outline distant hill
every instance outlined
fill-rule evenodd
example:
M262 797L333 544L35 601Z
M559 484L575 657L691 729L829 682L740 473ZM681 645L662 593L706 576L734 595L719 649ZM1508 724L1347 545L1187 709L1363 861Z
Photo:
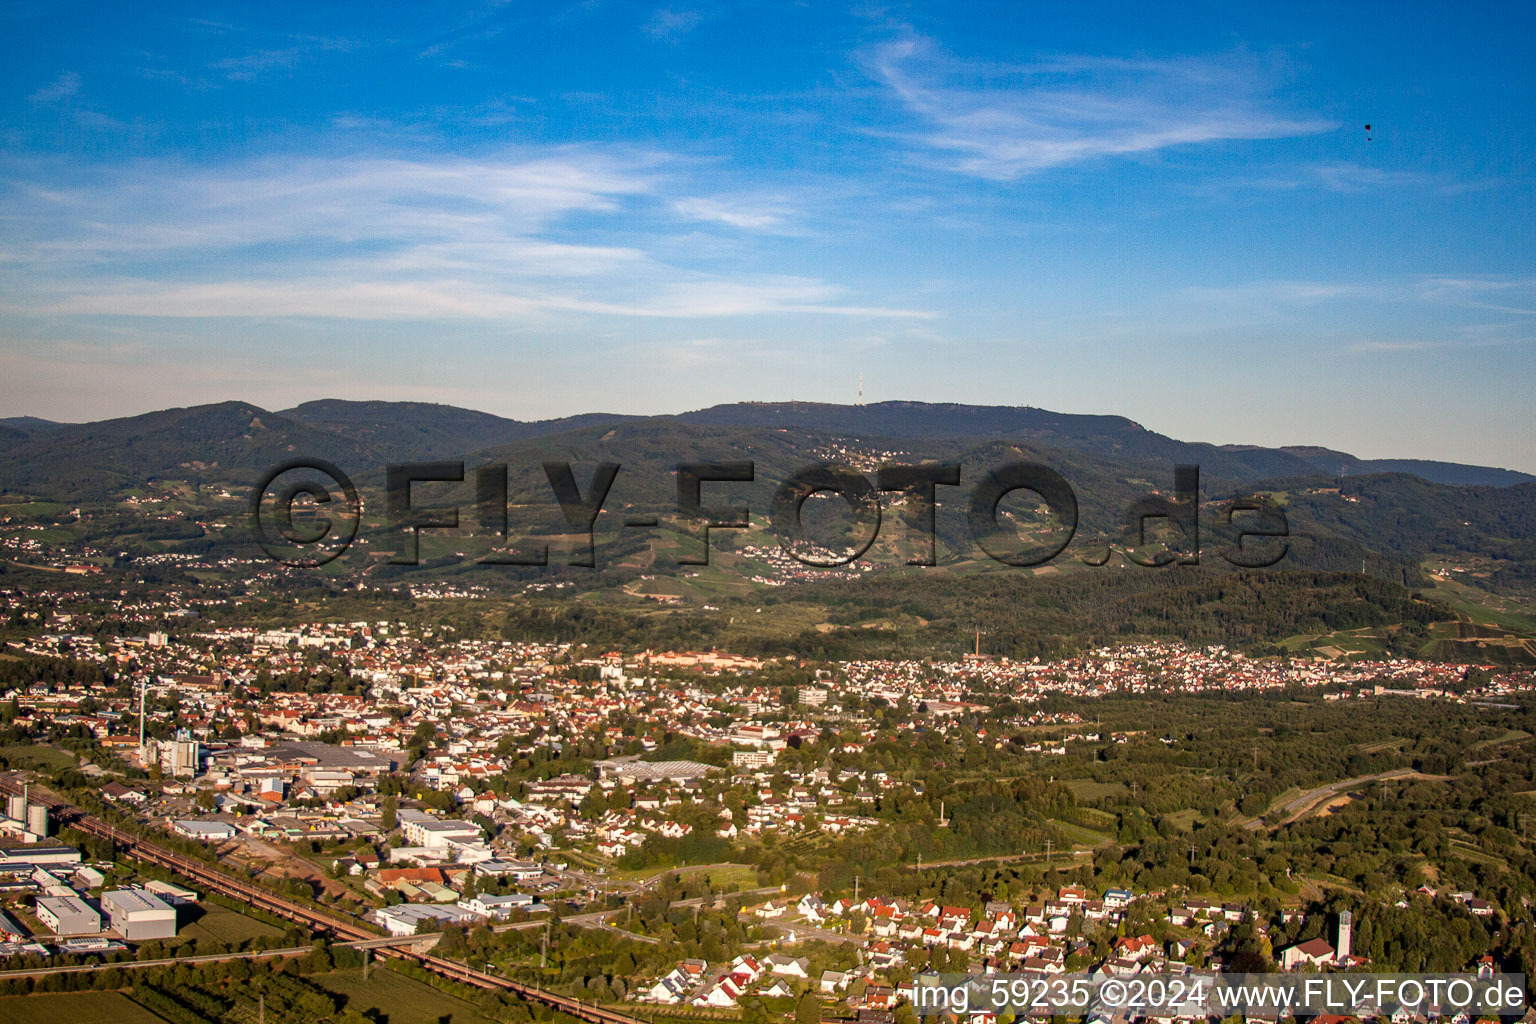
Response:
M1512 470L1425 460L1397 459L1361 460L1350 454L1320 447L1287 446L1279 450L1303 458L1322 474L1337 477L1355 476L1379 473L1407 473L1433 482L1456 486L1490 486L1503 487L1536 481L1536 476Z
M885 402L862 406L799 402L727 404L661 418L595 413L528 422L437 403L319 400L273 414L248 403L225 403L80 424L66 424L33 417L0 418L0 489L82 499L159 477L199 480L229 479L228 472L252 470L284 453L331 454L370 468L389 462L458 458L535 439L650 421L697 427L790 430L820 437L887 438L960 451L1002 440L1037 450L1080 453L1109 461L1130 472L1136 463L1154 465L1152 479L1160 479L1173 463L1197 463L1208 486L1215 490L1273 479L1357 477L1400 472L1442 485L1506 487L1536 481L1536 476L1506 469L1424 460L1367 460L1316 445L1272 448L1187 442L1172 439L1120 416L1067 414L1029 407L977 406L949 403ZM262 421L266 431L249 429L252 418Z
M356 460L367 455L364 447L335 433L322 432L241 401L174 409L132 417L56 427L32 433L0 452L0 493L30 493L70 500L97 500L124 489L166 478L198 482L251 478L264 469L298 454L341 460Z
M479 450L583 427L621 423L638 417L594 413L541 421L521 421L446 405L410 402L319 400L282 411L278 414L301 424L336 433L359 442L385 461L440 459L460 457Z
M514 455L536 469L541 440L550 451L589 452L664 467L688 450L768 444L775 462L809 458L816 447L836 438L885 439L928 458L995 458L1015 450L1097 482L1115 499L1137 479L1162 484L1174 463L1197 463L1211 492L1265 481L1401 473L1442 485L1507 487L1536 479L1510 470L1417 460L1362 460L1332 449L1304 447L1277 449L1186 442L1167 437L1120 416L1063 414L1035 408L906 402L853 406L795 402L722 405L673 416L642 417L597 413L547 420L523 421L432 403L321 400L273 413L246 402L229 402L82 424L60 424L24 417L0 423L0 490L77 499L95 497L160 478L199 482L240 480L295 454L325 457L362 473L396 460L467 459L485 454Z
M1536 483L1467 487L1437 484L1414 475L1399 473L1348 476L1334 486L1319 487L1317 478L1269 481L1261 486L1286 492L1285 511L1293 529L1344 540L1416 562L1433 553L1471 556L1483 563L1479 581L1487 588L1503 592L1527 591L1536 580Z
M672 417L685 422L727 426L786 427L825 433L918 439L941 438L984 439L1003 436L1044 435L1125 443L1149 432L1132 421L1121 416L1065 414L1029 407L976 406L959 404L893 401L855 406L805 402L755 402L720 405Z
M16 417L0 418L0 427L24 433L34 433L54 429L67 424L29 416Z
M831 434L911 439L1012 440L1085 452L1109 458L1199 464L1205 477L1243 483L1275 477L1322 475L1331 477L1390 472L1412 473L1430 481L1455 486L1485 485L1500 486L1536 481L1536 476L1502 469L1418 460L1363 460L1324 448L1270 448L1177 441L1120 416L1067 414L1029 407L975 406L948 403L884 402L861 406L786 401L782 403L741 403L711 407L673 417L683 422L729 426L782 427Z
M470 466L506 463L509 501L538 533L563 533L541 462L570 459L583 489L597 461L623 465L605 507L616 514L671 512L677 497L672 468L682 461L755 460L755 482L712 487L708 501L741 503L761 514L787 473L842 452L865 468L887 459L939 460L963 466L961 489L941 489L936 528L940 564L965 567L976 555L962 497L986 469L1019 460L1043 462L1068 477L1079 499L1078 543L1124 535L1128 510L1151 491L1170 487L1174 463L1196 463L1208 502L1235 491L1272 493L1283 505L1291 528L1287 567L1299 572L1361 572L1414 588L1429 585L1424 563L1437 557L1454 566L1458 583L1503 596L1536 596L1536 479L1510 471L1438 462L1362 460L1330 448L1226 446L1178 441L1117 416L1078 416L1037 409L898 402L853 407L811 403L741 403L658 417L593 414L529 422L433 403L326 401L274 412L237 400L83 424L0 425L0 493L107 505L155 483L185 482L211 499L184 496L194 506L229 508L229 496L244 495L267 468L298 455L332 460L351 475L371 504L383 485L383 466L398 461L463 460ZM145 516L121 504L95 521L103 535L182 545L180 550L241 556L246 533ZM621 528L614 551L642 562L651 535ZM1207 504L1200 527L1206 551L1220 549L1215 509ZM395 579L393 570L380 568L377 579Z

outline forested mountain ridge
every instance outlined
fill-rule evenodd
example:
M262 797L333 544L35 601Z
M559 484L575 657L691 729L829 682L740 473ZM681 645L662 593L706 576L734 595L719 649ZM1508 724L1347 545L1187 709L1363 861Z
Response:
M1278 450L1303 458L1324 475L1342 477L1386 473L1412 474L1431 481L1456 486L1507 486L1534 481L1531 475L1512 470L1428 460L1400 459L1383 459L1363 460L1346 453L1318 447L1285 446Z
M447 405L413 402L353 402L337 400L311 401L280 412L280 416L308 426L348 436L368 446L375 457L393 461L445 459L525 439L594 426L610 425L640 418L600 412L539 421L522 421Z
M1422 585L1421 562L1435 554L1479 561L1474 585L1505 594L1524 594L1536 581L1536 482L1499 486L1451 486L1406 473L1322 477L1315 461L1353 458L1328 449L1258 449L1179 442L1116 416L1080 416L1035 409L896 402L864 406L746 403L652 418L599 414L527 422L429 403L349 402L327 400L276 413L238 401L81 424L30 424L30 429L0 427L0 494L110 505L127 494L168 485L187 489L195 506L199 489L243 497L267 468L297 457L330 459L355 479L366 495L380 492L387 463L462 459L468 468L504 462L511 505L554 511L543 462L570 461L584 487L595 462L622 465L605 508L670 511L676 503L675 467L681 462L753 459L756 481L730 485L731 498L764 515L780 482L796 469L824 461L849 461L868 474L879 463L938 461L962 466L961 487L940 489L937 529L940 564L965 564L979 557L965 514L966 495L989 470L1017 460L1044 463L1068 478L1078 500L1078 543L1123 535L1137 500L1172 490L1174 464L1195 463L1202 473L1202 541L1209 552L1220 545L1212 525L1228 495L1261 492L1283 507L1290 524L1289 567L1307 571L1370 571L1409 586ZM1510 472L1426 463L1467 477ZM216 530L220 549L245 537L240 531ZM1345 467L1363 471L1374 463L1356 459ZM626 533L625 551L646 540ZM1010 515L1029 517L1021 504Z
M1251 445L1224 445L1174 440L1121 416L1059 413L1036 408L894 401L855 406L805 402L743 403L716 406L675 416L684 422L725 426L786 427L827 434L916 439L1005 439L1088 452L1107 457L1198 463L1210 475L1248 481L1270 477L1322 475L1332 477L1387 472L1411 472L1433 482L1455 485L1487 484L1497 486L1536 481L1536 476L1505 469L1421 460L1363 460L1347 453L1316 447L1265 448Z
M703 429L693 436L708 437L709 429L788 431L823 438L883 439L936 454L1006 441L1040 451L1079 453L1118 463L1142 463L1160 479L1174 463L1198 464L1207 480L1247 484L1274 478L1335 477L1385 472L1410 473L1435 484L1502 486L1536 481L1536 477L1506 469L1414 460L1361 460L1345 453L1319 448L1265 448L1177 441L1118 416L1067 414L1032 408L905 402L852 406L795 402L722 405L673 416L644 417L597 413L528 422L432 403L320 400L275 413L246 402L229 402L70 425L23 416L0 421L0 491L66 498L94 498L116 487L162 475L198 479L208 468L245 469L268 465L275 451L344 459L359 469L376 468L390 461L455 459L528 440L644 423Z

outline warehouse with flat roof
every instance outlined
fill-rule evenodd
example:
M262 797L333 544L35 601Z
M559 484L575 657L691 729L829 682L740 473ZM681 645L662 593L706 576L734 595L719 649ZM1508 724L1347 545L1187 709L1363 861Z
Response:
M107 891L103 894L101 902L109 917L112 930L126 940L141 941L175 937L177 929L177 910L152 893L142 888L131 887Z
M95 935L101 932L101 914L82 898L67 896L50 896L37 898L35 911L38 920L55 935Z
M688 760L647 762L625 757L595 761L593 766L601 779L613 778L626 783L641 781L681 781L700 778L711 773L724 770L717 766Z

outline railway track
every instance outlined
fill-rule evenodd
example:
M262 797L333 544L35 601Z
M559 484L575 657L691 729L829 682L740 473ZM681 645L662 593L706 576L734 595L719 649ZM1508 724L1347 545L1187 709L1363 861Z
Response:
M48 805L56 821L90 835L107 840L130 857L169 869L212 890L347 942L369 942L382 937L375 931L358 922L312 908L233 877L201 861L185 857L131 833L121 830L67 803L33 792L30 799ZM550 1007L592 1024L644 1024L639 1018L473 968L458 961L401 948L378 947L378 954L411 962L442 977L483 989L504 992ZM19 795L21 787L8 781L0 781L0 792Z

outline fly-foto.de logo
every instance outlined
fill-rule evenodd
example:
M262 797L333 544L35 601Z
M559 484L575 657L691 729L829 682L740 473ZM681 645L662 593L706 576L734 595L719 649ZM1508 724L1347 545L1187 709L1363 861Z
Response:
M866 556L888 520L886 503L898 507L912 566L937 565L937 511L952 489L960 490L967 543L998 564L1024 568L1044 566L1061 556L1079 533L1080 505L1076 491L1062 474L1043 464L1021 460L977 472L972 484L959 464L884 465L870 475L837 463L818 463L795 470L777 483L766 509L766 526L785 553L803 566L825 569L846 566ZM1277 564L1288 552L1289 527L1282 508L1264 496L1239 496L1201 506L1199 466L1175 466L1171 493L1147 492L1124 509L1119 540L1086 545L1074 556L1085 565L1104 566L1117 554L1130 564L1149 568L1200 564L1202 518L1216 524L1224 540L1214 553L1234 567L1261 568ZM384 471L382 529L393 545L389 565L419 566L423 535L473 529L500 542L474 562L485 565L550 566L550 539L514 530L506 463L482 465L469 471L461 461L391 464ZM365 502L351 479L334 464L320 459L294 459L274 467L254 486L248 507L251 535L273 561L316 568L335 560L359 537ZM680 539L675 565L709 565L712 532L752 528L752 508L732 502L734 488L759 483L755 461L682 462L672 467L673 502L649 512L629 509L617 517L621 530L676 530ZM571 462L551 460L540 465L549 490L544 497L568 549L563 565L597 568L595 534L622 467L610 461L593 465L583 487ZM804 517L812 498L842 500L841 540L835 545L811 539ZM1033 528L1021 532L1003 504L1015 496L1032 505ZM435 487L431 502L420 501L421 488Z

